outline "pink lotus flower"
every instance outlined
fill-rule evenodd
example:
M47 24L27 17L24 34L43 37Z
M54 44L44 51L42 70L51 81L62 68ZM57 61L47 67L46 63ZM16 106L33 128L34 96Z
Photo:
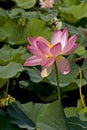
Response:
M41 37L34 38L30 37L28 37L29 43L30 41L30 46L27 46L28 50L34 55L30 57L25 61L24 66L32 66L41 65L42 67L41 76L44 77L48 76L51 73L54 62L56 63L58 69L61 73L65 75L69 73L70 71L70 66L68 61L64 56L71 54L78 46L79 45L75 43L76 39L77 39L77 35L73 35L68 41L68 31L66 27L63 31L57 30L54 32L51 38L51 43L48 42L45 38Z
M53 8L53 3L54 5L55 0L38 0L40 1L39 5L40 3L41 8Z

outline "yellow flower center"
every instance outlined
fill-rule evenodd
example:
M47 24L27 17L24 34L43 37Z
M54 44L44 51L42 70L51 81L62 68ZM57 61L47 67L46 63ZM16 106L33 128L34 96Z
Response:
M51 43L51 44L48 45L49 48L51 48L55 45Z
M51 55L45 55L46 58L49 59L53 56Z
M46 7L49 8L50 8L50 1L48 0L44 0L45 4Z
M48 0L44 0L44 2L50 2Z

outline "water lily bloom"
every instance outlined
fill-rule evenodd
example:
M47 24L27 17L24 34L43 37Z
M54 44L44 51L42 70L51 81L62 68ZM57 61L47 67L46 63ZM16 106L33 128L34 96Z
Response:
M55 0L38 0L40 1L39 4L41 8L53 8L53 7Z
M72 37L68 39L68 30L66 27L63 31L59 30L56 30L53 34L51 38L51 42L49 42L44 38L40 36L36 38L30 37L29 35L28 40L30 44L30 45L27 46L27 48L33 55L26 60L24 64L24 66L32 66L41 65L42 67L41 76L43 77L47 77L51 72L53 67L54 61L56 64L58 69L61 73L65 75L69 73L70 71L70 67L68 59L63 56L70 55L78 46L79 45L75 43L76 39L77 39L77 35L76 34L72 36Z

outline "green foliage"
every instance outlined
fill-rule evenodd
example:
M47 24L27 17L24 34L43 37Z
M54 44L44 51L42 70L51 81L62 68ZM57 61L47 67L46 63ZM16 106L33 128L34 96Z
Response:
M75 64L74 59L75 59L75 55L72 55L68 57L71 68L71 70L69 74L67 75L63 75L59 73L59 77L60 85L61 87L62 85L65 86L69 83L75 81L75 78L79 70L79 67ZM53 70L52 74L47 77L50 83L54 84L55 86L56 84L56 79L54 75L55 75L55 70ZM65 84L66 85L64 85L64 84Z
M70 129L70 130L74 129L73 130L79 129L80 130L86 130L87 128L87 108L83 108L85 109L78 111L77 112L75 108L66 108L65 111L67 119Z
M29 119L29 116L28 118L27 113L25 113L21 105L21 104L18 103L16 104L11 105L9 109L8 110L8 111L11 116L13 120L12 119L12 123L17 125L21 128L27 128L29 130L29 129L33 130L35 127L35 125L31 119Z
M53 9L51 10L46 10L46 12L44 13L40 12L39 14L41 19L47 22L48 20L49 22L52 18L57 17L58 13L59 12L55 9L56 10Z
M21 24L17 24L12 20L8 20L3 26L2 28L4 33L5 33L5 34L7 38L9 43L12 44L23 44L27 42L27 35L29 34L26 34L26 30L25 26L19 25Z
M22 71L23 69L22 65L15 62L11 62L5 66L0 66L0 78L5 79L7 79L15 76L17 73Z
M29 31L31 36L35 37L40 36L42 36L48 39L50 39L50 37L52 33L52 29L47 26L46 24L47 23L43 21L38 19L32 19L28 22L27 27L28 25L28 31ZM37 26L34 26L35 25Z
M30 76L31 81L35 82L36 83L40 82L42 79L40 72L40 70L35 67L31 68L27 68L25 69L28 73Z
M36 1L37 0L25 0L27 1L23 0L18 1L20 0L14 0L12 1L16 2L17 6L22 8L27 9L31 8L35 5Z
M38 19L33 19L27 22L27 23L22 19L18 19L18 23L14 22L16 21L11 20L7 20L3 26L2 26L0 31L1 35L0 37L0 41L2 41L7 38L8 41L11 45L18 44L16 45L25 44L27 43L27 37L30 35L35 36L35 37L40 35L42 36L46 36L46 37L48 40L51 35L52 31L49 27L46 26L46 22L43 21ZM33 26L36 24L38 26ZM46 34L48 35L45 35Z
M11 120L9 115L7 115L9 114L1 110L3 109L0 109L0 110L0 123L1 121L0 128L1 130L5 130L9 129L10 130L21 130L19 127L11 123Z
M8 16L6 10L5 10L1 8L0 9L0 27L5 23L8 18Z
M62 7L60 14L61 17L65 20L70 23L75 23L79 21L79 20L83 18L87 18L87 10L86 12L87 8L87 2L82 2L82 3L78 5L74 5L66 8ZM77 12L79 13L76 13Z
M21 46L19 48L15 49L14 49L9 46L4 46L4 47L0 49L0 63L1 65L5 65L11 61L16 61L14 62L22 63L23 62L21 56L23 56L25 54L26 50L26 49ZM19 59L20 59L20 60L19 61Z
M83 108L80 98L79 94L80 78L79 66L76 64L75 60L78 58L84 58L82 66L82 93L87 106L87 45L87 0L57 0L52 9L43 8L42 10L39 5L39 1L33 0L1 0L0 3L0 130L43 130L87 130L87 108ZM53 31L60 28L64 29L67 25L69 32L69 37L77 33L78 37L76 42L79 43L79 46L74 53L68 56L67 57L69 61L71 70L69 74L65 76L59 73L59 84L61 92L61 97L62 97L61 101L57 101L57 94L55 72L54 67L51 74L46 78L41 78L41 66L33 67L24 67L24 63L27 58L31 56L31 54L25 47L30 44L28 41L28 36L36 37L41 36L45 38L50 42ZM15 101L13 104L12 98L15 98L22 103ZM62 22L61 28L59 22Z
M4 86L7 81L7 79L0 79L0 89Z
M17 124L19 127L23 128L32 129L30 130L34 129L39 130L37 129L42 130L59 130L63 129L64 130L68 130L68 127L66 123L66 120L62 105L60 101L54 101L56 102L45 104L41 104L36 103L36 104L31 102L23 105L22 106L18 103L11 105L8 110L10 115L11 116L13 120L12 121L13 124ZM30 121L32 120L33 122Z
M63 0L63 6L67 7L80 4L80 1L78 0Z

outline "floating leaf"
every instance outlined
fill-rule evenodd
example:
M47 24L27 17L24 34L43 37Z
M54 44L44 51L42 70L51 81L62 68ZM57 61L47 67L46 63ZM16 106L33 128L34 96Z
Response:
M33 68L27 68L25 69L29 75L31 80L32 81L37 83L41 81L42 79L40 70L35 67L31 67Z
M23 70L23 66L22 65L15 62L11 62L5 66L0 66L0 78L5 79L11 78L15 76L17 73L22 71Z
M48 21L49 21L55 17L57 17L58 13L58 11L53 9L51 10L47 10L47 14L43 15L45 14L39 13L41 19L47 22Z
M12 118L12 122L11 120L12 123L17 125L21 128L25 128L29 130L34 130L35 129L35 125L33 121L27 116L27 114L23 109L22 105L18 103L14 104L10 106L9 107L8 111Z
M62 130L60 129L64 130L68 130L68 126L67 125L66 120L63 109L62 105L60 101L55 101L55 102L48 104L44 110L40 115L38 118L37 128L38 127L37 129L44 130Z
M70 130L87 130L87 108L85 108L77 112L75 108L71 107L73 108L66 108L65 111L67 119L68 125L69 123Z
M7 46L5 44L3 48L0 49L0 63L1 65L6 65L7 63L9 63L10 60L17 62L17 63L21 63L21 60L24 61L24 59L23 60L21 59L21 56L23 56L23 54L25 54L26 51L26 49L21 46L18 48L17 49L12 49L11 47ZM20 60L19 59L20 59ZM18 61L19 60L19 61Z
M29 129L29 128L31 124L31 123L28 122L31 120L36 124L30 129L33 130L31 129L42 130L68 130L68 126L67 125L65 116L62 105L60 101L54 101L54 102L46 104L34 103L31 102L23 105L22 106L19 104L13 104L9 109L10 116L12 117L12 121L15 125L16 124L22 128L26 128ZM29 120L25 120L25 114ZM21 127L20 125L21 123Z
M78 5L74 5L67 8L64 8L64 7L61 9L61 13L60 14L62 18L65 18L63 19L71 23L75 23L79 21L79 20L83 18L87 18L87 10L86 12L87 8L87 2L82 2L82 3ZM76 13L77 12L79 13Z
M18 8L13 8L13 9L9 11L8 15L12 18L17 18L19 16L20 17L26 14L26 11L24 9Z
M1 109L0 110L0 130L20 130L22 129L18 127L18 126L11 123L11 120L8 114Z
M51 28L48 27L46 22L42 21L43 20L35 19L34 18L30 20L26 23L23 19L19 19L18 23L14 23L16 22L12 20L8 20L2 27L2 31L4 32L6 38L8 38L8 41L11 45L18 44L16 45L25 44L27 43L27 37L30 35L35 37L38 36L43 36L47 38L48 39L50 39L50 37L52 33L52 32ZM35 26L36 25L38 26Z
M44 38L50 39L50 38L52 34L52 29L47 26L46 22L42 21L43 20L35 19L36 18L32 19L28 22L27 27L28 34L29 34L34 37L41 36L46 37ZM35 25L36 25L36 26L35 27Z
M68 7L73 6L71 5L76 5L80 4L80 1L78 0L64 0L63 2L63 6Z
M85 48L86 47L80 46L76 49L75 54L76 54L80 56L84 55L86 51Z
M21 25L17 25L20 23L16 24L13 20L8 20L3 26L3 28L2 26L3 31L8 39L8 42L11 44L16 44L14 43L19 44L24 44L28 41L27 40L26 28L23 24L23 26ZM20 19L19 20L20 22Z
M1 26L8 20L8 16L6 10L5 10L2 8L0 8L0 26Z
M36 1L37 0L19 0L21 1L17 0L13 0L15 3L16 1L17 6L22 8L27 9L31 8L35 5Z
M7 37L2 28L0 26L0 42L5 40Z

